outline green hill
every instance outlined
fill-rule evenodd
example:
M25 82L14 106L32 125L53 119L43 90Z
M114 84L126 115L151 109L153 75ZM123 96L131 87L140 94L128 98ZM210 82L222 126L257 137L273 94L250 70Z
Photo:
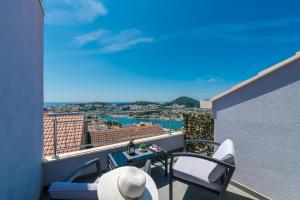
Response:
M199 108L200 106L200 102L198 100L192 99L193 98L182 96L184 97L180 97L170 102L168 102L165 104L166 106L176 104L181 105L185 105L187 107Z

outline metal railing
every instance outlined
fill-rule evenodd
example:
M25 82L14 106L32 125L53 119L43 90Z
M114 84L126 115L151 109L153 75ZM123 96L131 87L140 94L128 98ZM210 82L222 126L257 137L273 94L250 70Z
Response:
M183 122L177 119L141 118L127 118L128 121L122 117L118 118L114 117L109 119L104 117L98 116L98 118L88 119L85 114L48 114L50 123L44 123L44 126L52 126L50 127L44 127L45 140L44 143L44 152L45 156L51 156L56 158L61 154L96 147L127 141L131 139L140 139L174 132L179 130L183 127ZM77 115L84 115L83 117L73 117ZM150 121L153 126L147 125ZM146 123L143 125L140 123ZM48 133L50 129L51 133Z

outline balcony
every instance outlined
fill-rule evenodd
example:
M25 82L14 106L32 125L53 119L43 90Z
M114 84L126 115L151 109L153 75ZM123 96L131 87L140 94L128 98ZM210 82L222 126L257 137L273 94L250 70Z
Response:
M43 167L44 170L43 179L44 190L40 198L41 200L49 198L49 195L47 191L47 186L52 182L63 179L78 166L87 161L96 158L101 158L101 163L104 173L108 170L107 165L107 158L109 153L120 150L125 147L128 141L124 142L122 142L106 145L102 145L98 146L94 144L93 148L80 149L65 153L61 153L56 156L47 156L44 158ZM183 150L184 144L184 136L182 132L178 131L172 131L166 130L166 133L153 136L136 139L136 143L143 143L150 144L154 143L163 147L169 153ZM174 189L174 199L177 200L183 199L187 200L191 199L206 199L211 200L218 199L216 194L194 186L189 186L177 181L175 181L173 185ZM236 200L248 200L263 199L263 197L237 183L232 181L227 190L225 195L225 199ZM169 185L168 178L164 176L164 170L162 165L158 163L154 163L152 166L152 170L151 175L157 185L160 199L169 199ZM86 170L83 174L77 181L82 182L88 182L97 178L96 177L93 170Z
M174 192L174 200L192 200L197 199L214 200L218 199L215 194L206 190L193 186L189 186L177 181L173 182ZM165 200L169 199L169 192L168 179L164 175L164 171L161 166L157 165L152 168L151 176L154 180L158 188L159 199ZM253 195L252 191L244 190L240 189L235 183L229 184L229 186L225 195L224 200L256 200L263 199ZM49 195L46 186L39 200L49 200ZM87 182L95 180L96 176L90 176L87 178L80 178L77 182Z

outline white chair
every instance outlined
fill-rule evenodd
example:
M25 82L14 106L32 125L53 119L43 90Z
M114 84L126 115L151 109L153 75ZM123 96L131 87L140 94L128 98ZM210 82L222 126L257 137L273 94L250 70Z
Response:
M76 169L76 170L67 177L64 181L60 182L55 182L51 184L48 190L49 193L52 199L64 199L81 200L85 199L86 200L96 200L98 199L97 194L97 186L98 180L101 175L101 169L100 160L101 159L97 158L96 159L89 161ZM91 183L78 183L72 182L80 175L81 171L95 164L96 165L97 173L98 178L93 182Z
M172 183L174 179L188 184L191 184L202 187L218 194L221 200L225 192L233 174L235 169L235 165L234 161L235 155L235 151L233 142L229 138L221 144L212 141L202 140L192 140L186 141L185 148L186 150L186 146L191 143L202 143L211 144L219 147L215 152L212 157L210 157L198 154L185 152L181 153L174 153L171 155L171 159L169 179L169 195L170 200L174 199L173 198L173 187ZM173 164L175 157L178 157L177 161Z
M97 184L102 172L101 171L100 159L96 157L96 159L89 161L78 168L65 179L64 181L60 182L55 182L51 184L48 190L49 194L52 199L78 200L98 200L97 191ZM93 182L91 183L79 183L73 182L80 174L81 171L95 164L96 165L98 178ZM151 160L147 160L145 165L144 167L144 171L150 175L151 171Z

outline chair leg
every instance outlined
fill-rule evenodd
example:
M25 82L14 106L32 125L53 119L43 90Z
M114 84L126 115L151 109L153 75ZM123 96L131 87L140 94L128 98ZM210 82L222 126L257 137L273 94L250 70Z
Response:
M169 177L169 200L173 200L173 183L171 177Z
M219 200L223 200L223 196L224 192L221 192L219 195Z

